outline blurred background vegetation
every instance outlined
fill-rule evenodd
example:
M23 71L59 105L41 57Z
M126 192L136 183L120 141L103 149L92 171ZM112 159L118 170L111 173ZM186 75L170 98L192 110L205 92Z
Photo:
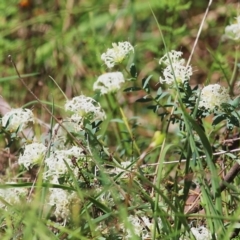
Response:
M113 1L99 0L0 0L0 50L0 94L11 107L15 108L28 105L40 119L48 123L51 117L35 100L18 79L16 72L8 58L10 54L16 65L18 70L35 95L44 102L54 103L54 116L63 117L64 112L61 108L65 102L65 97L50 77L54 79L69 99L81 94L96 98L108 114L108 118L101 126L101 134L105 136L103 145L110 147L109 162L112 154L125 157L124 150L128 151L125 160L132 152L132 139L128 142L127 147L118 148L123 151L115 154L114 150L121 144L126 144L122 140L126 131L125 138L129 137L125 124L117 129L112 119L121 117L117 108L116 100L95 94L92 88L94 82L100 74L108 71L100 58L101 54L111 47L112 42L129 41L135 48L134 60L138 74L137 82L128 82L125 87L141 85L141 80L145 77L152 75L151 87L152 93L160 87L159 78L162 70L158 63L160 57L166 53L158 28L158 23L162 30L168 49L183 51L185 60L190 56L199 28L209 1L205 0L197 1L191 0L117 0ZM221 82L224 86L232 77L234 66L236 49L235 44L222 38L225 26L234 21L234 17L239 14L238 1L213 0L207 19L204 24L202 32L194 53L191 63L195 72L191 79L192 85L207 82ZM150 145L152 137L157 130L162 130L163 124L158 116L145 107L144 103L135 103L136 100L144 96L145 92L138 91L130 93L122 92L117 96L118 103L124 110L138 145L142 153ZM155 163L158 156L157 151L148 156L151 162ZM4 160L0 159L0 173L10 156L6 155ZM181 144L175 134L173 139L170 134L167 141ZM7 144L6 137L1 135L0 146L4 148ZM172 152L165 157L168 161L177 156ZM238 81L238 74L234 74L234 81ZM15 147L14 151L19 155L19 149ZM158 22L154 19L153 11ZM116 66L113 70L120 70ZM172 198L176 198L173 193Z
M153 75L151 87L156 90L159 86L159 77L161 70L158 61L165 52L157 24L153 16L153 11L162 30L169 50L173 49L183 51L185 60L189 57L204 13L208 4L207 0L198 1L176 0L151 0L147 1L137 0L112 1L102 0L52 0L48 1L38 0L2 0L0 4L1 15L0 20L0 47L1 51L0 60L0 95L13 107L20 107L36 99L27 91L16 76L16 72L7 57L11 55L21 75L30 74L24 78L29 87L41 100L52 102L61 106L66 100L49 76L56 80L59 85L69 98L81 94L94 96L92 85L99 75L107 71L100 58L101 54L111 47L112 42L129 41L135 48L135 62L139 76L136 85L141 84L141 79L149 75ZM194 69L192 80L193 84L207 81L216 82L220 81L224 82L226 77L231 77L234 63L234 45L229 42L222 41L220 37L224 32L224 28L237 14L237 1L225 1L219 0L212 3L210 11L191 63ZM161 123L156 117L151 119L151 125L148 120L151 115L143 116L146 111L141 105L133 104L140 97L139 93L125 93L119 98L119 102L124 97L126 101L122 101L123 107L127 106L126 113L128 117L142 115L142 123L147 123L142 134L146 136L152 136L154 131L159 128ZM50 120L35 101L30 107L34 107L35 111L42 120ZM101 104L106 108L106 103L101 99ZM56 115L61 115L61 111L56 109Z

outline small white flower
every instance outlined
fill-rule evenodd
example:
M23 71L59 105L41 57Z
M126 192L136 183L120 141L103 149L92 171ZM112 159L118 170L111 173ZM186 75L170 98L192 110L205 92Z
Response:
M190 66L185 66L185 60L181 57L183 53L179 51L172 50L172 51L167 54L166 54L159 60L159 64L163 64L167 67L163 70L163 77L164 78L160 77L160 83L165 83L169 85L173 85L175 80L179 83L181 84L185 82L185 81L189 81L190 77L192 74L192 67Z
M48 148L41 143L33 143L25 146L24 153L20 155L19 160L18 158L18 163L24 165L25 168L28 169L33 165L41 162L43 159L47 149Z
M229 39L236 40L234 41L240 40L240 17L239 15L236 19L236 23L232 24L228 26L226 26L225 31L224 37Z
M148 217L144 217L144 216L140 218L140 217L132 215L129 215L128 218L129 223L132 225L132 229L128 228L126 229L122 224L121 227L126 231L127 235L126 234L125 239L128 239L131 240L133 236L132 232L133 233L140 237L141 235L141 239L147 239L152 237L153 226L153 222L150 222ZM161 229L162 227L162 222L160 218L157 219L158 223L158 225ZM134 231L131 231L132 230Z
M67 101L65 105L65 109L66 111L70 111L74 114L71 117L71 118L74 122L78 121L79 125L83 119L84 117L92 122L98 120L104 120L106 117L105 113L102 109L99 103L92 98L84 96L85 95L81 95L76 97L75 97L71 100Z
M34 122L34 116L31 110L27 109L17 108L19 109L13 109L5 114L2 118L2 126L7 128L8 131L12 132L17 131L15 130L21 131L26 128L28 123L30 122Z
M98 90L102 93L100 94L106 94L118 91L121 87L121 86L125 81L122 73L120 72L113 72L111 73L106 73L99 76L97 80L94 84L93 87L94 91Z
M115 204L114 200L112 196L112 193L109 191L102 191L103 189L98 187L96 190L96 192L101 192L103 193L99 196L98 200L102 201L100 202L102 203L109 207L111 207L115 206Z
M127 179L129 177L129 173L128 171L132 169L128 166L130 166L132 162L128 161L124 161L126 162L121 162L121 164L122 168L116 167L109 170L108 169L108 173L112 174L117 175L121 173L122 173L120 177L122 179ZM124 169L129 168L126 170Z
M128 168L132 163L131 161L123 161L125 162L121 162L121 166L124 168Z
M169 63L180 63L182 66L185 62L185 60L180 57L184 54L182 52L173 50L170 52L167 53L169 54L165 54L161 59L160 57L159 64L163 64L167 66L171 64Z
M69 203L67 191L65 191L61 189L55 188L51 189L50 190L49 205L54 206L55 206L55 209L54 214L56 218L66 219L69 217L70 213L69 207Z
M144 225L150 229L151 230L153 224L151 223L148 217L147 217L144 216L140 218L143 220Z
M65 150L66 155L71 156L73 156L77 158L85 156L83 153L84 153L84 150L82 148L75 146L73 146L73 147L67 150Z
M50 190L50 194L48 202L48 204L54 207L54 210L53 214L57 219L61 219L65 221L66 221L69 219L71 211L71 207L74 202L76 202L77 198L77 194L75 192L69 193L68 191L58 188L51 188Z
M53 144L51 148L51 150L62 150L68 148L70 143L68 137L68 135L67 131L68 131L72 133L76 133L81 131L83 130L83 126L81 122L79 122L79 118L78 116L78 121L73 121L73 119L67 119L61 123L61 126L59 123L55 124L55 125L52 132L53 134L52 138L53 140ZM66 131L66 130L62 127L64 127L68 130Z
M204 108L210 111L210 112L214 110L216 108L220 108L222 103L227 103L230 99L230 97L226 88L218 84L211 84L207 86L206 86L201 90L200 99L198 107L200 110L200 108Z
M54 149L60 150L65 148L66 146L67 138L67 134L66 130L61 127L62 124L65 128L66 126L65 122L62 122L61 125L58 123L57 122L53 128L52 134L53 144L51 150L56 150Z
M78 169L75 163L79 158L85 158L84 150L83 149L76 146L73 146L71 149L67 150L57 150L53 153L46 159L45 160L46 166L47 164L48 169L44 174L44 178L53 177L60 177L68 173L68 167L72 170L74 175L77 177L78 173Z
M129 217L128 215L128 220L131 224L133 228L132 229L135 235L140 236L142 232L143 228L143 227L138 217L131 215ZM132 231L129 229L128 228L126 232L127 232L126 240L127 239L132 239L133 235L132 237Z
M193 227L191 228L191 232L192 232L196 239L197 240L210 240L212 239L211 234L209 230L203 226L197 228Z
M173 85L174 83L174 79L176 79L177 83L184 83L184 82L189 80L191 75L192 75L192 70L191 66L184 66L179 63L173 63L171 67L171 65L169 65L164 69L163 74L164 78L160 77L160 81L162 84L165 83L169 85ZM174 70L174 75L172 70L172 69Z
M129 42L125 41L126 42L118 42L118 44L114 43L112 43L113 48L111 48L107 49L107 52L102 54L100 58L104 61L108 68L110 68L114 67L115 64L121 63L124 59L130 52L134 52L134 48L133 47Z
M11 205L19 204L21 201L21 199L25 199L28 193L28 192L26 188L18 187L8 187L10 188L0 189L0 197L4 199L5 201ZM0 207L2 208L7 207L4 203L0 201ZM6 184L18 184L15 182L6 182Z

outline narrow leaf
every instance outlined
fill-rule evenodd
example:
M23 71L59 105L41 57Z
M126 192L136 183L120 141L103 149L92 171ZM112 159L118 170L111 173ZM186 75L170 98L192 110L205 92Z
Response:
M143 78L142 81L142 86L144 90L148 93L150 92L149 82L152 77L152 75L148 76L147 78Z
M135 101L137 102L149 102L153 100L152 98L141 98L137 100Z
M130 92L142 90L141 89L140 87L130 87L123 90L125 92Z
M136 78L137 76L137 72L135 64L133 63L130 67L130 73L133 78Z

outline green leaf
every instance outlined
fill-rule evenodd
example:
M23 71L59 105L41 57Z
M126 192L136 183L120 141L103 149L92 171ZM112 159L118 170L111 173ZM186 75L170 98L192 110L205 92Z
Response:
M189 113L184 112L184 114L188 121L191 123L192 127L197 133L201 140L201 141L203 144L204 149L207 156L208 161L209 160L211 159L212 161L212 148L208 139L202 129L196 121L189 115L187 114ZM212 166L211 163L210 165Z
M114 122L123 124L125 122L121 119L114 118L116 119L111 119L111 121L109 122Z
M222 121L226 119L226 115L224 114L220 114L222 115L218 115L213 118L213 122L212 125L216 125Z
M157 91L157 95L161 95L162 93L162 88L160 86Z
M174 105L174 103L168 103L170 104L165 104L164 106L165 108L169 107L173 107Z
M8 81L11 80L15 80L19 79L19 76L15 75L17 76L12 76L0 78L0 82ZM40 75L40 73L28 73L30 74L25 74L21 75L21 79L22 78L30 77Z
M229 119L229 120L228 124L232 124L237 127L239 127L240 126L239 121L239 120L236 116L232 115L231 115Z
M149 102L153 100L152 98L147 98L147 96L144 97L137 100L135 101L138 102Z
M94 198L89 196L88 198L91 202L105 213L111 213L111 210L105 205L98 201Z
M158 101L166 96L170 95L169 94L168 92L164 92L160 95L156 96L155 100Z
M132 63L130 67L130 73L133 78L136 78L137 76L137 72L136 67L134 63Z
M159 108L161 106L157 105L150 105L152 106L148 106L147 109L150 109L154 111L152 112L156 112Z
M150 89L149 82L152 77L152 75L148 76L147 78L143 78L142 81L142 86L144 90L148 93L150 93Z
M140 87L130 87L123 90L125 92L132 92L142 90Z
M236 159L237 158L234 154L230 153L226 153L224 154L232 159Z
M231 103L231 105L235 107L236 108L238 108L240 105L240 97L236 97Z

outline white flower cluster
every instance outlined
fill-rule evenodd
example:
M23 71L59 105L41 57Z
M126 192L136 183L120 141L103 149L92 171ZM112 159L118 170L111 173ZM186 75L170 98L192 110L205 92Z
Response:
M77 166L79 160L81 157L81 160L86 158L83 149L76 146L74 146L67 150L57 150L50 155L45 161L47 169L44 173L44 179L50 179L50 183L59 185L58 179L69 173L69 169L73 173L75 177L78 177L78 172L79 170ZM70 209L73 207L73 204L78 202L78 195L74 192L70 192L66 190L59 188L50 188L50 194L48 200L48 204L54 207L53 215L58 219L64 220L65 222L68 220L71 213Z
M96 188L96 192L98 193L103 192L98 196L98 200L105 205L109 207L113 207L115 204L114 199L113 199L111 191L106 190L99 186L99 187Z
M136 216L131 215L129 216L128 217L128 221L131 223L134 234L140 237L141 235L141 239L151 239L153 227L153 222L150 222L148 217L146 217L144 216L140 218ZM133 238L132 231L128 228L127 227L126 232L127 234L125 238L130 240ZM158 224L161 229L162 227L162 222L160 218L158 218ZM123 226L122 224L122 228L124 228Z
M70 209L71 206L74 201L77 201L77 194L74 192L71 193L65 190L57 188L51 188L50 191L49 200L48 204L54 207L54 213L53 211L54 216L58 219L63 219L66 221L69 217L71 212Z
M71 147L71 143L68 140L68 132L72 133L76 133L83 130L82 125L81 123L77 122L73 122L73 120L71 119L66 118L64 121L62 121L61 125L58 123L57 122L53 128L52 133L53 133L52 137L53 143L52 141L51 151L58 150L62 150L67 149ZM65 130L66 128L67 130L67 131Z
M52 139L53 137L53 143L51 149L52 150L54 151L55 149L59 150L64 149L66 148L67 136L67 131L60 126L63 125L67 130L68 128L68 124L67 126L65 122L62 122L61 125L58 123L57 122L53 128L52 132L53 134Z
M33 143L25 146L24 153L19 156L18 163L24 165L25 168L28 169L33 165L36 164L41 163L46 153L47 147L45 146L41 143Z
M165 83L171 86L174 84L175 80L179 83L181 84L185 82L185 81L189 81L190 77L192 74L192 67L190 66L185 66L185 60L181 57L183 53L179 51L172 50L172 51L167 54L166 54L159 60L159 64L163 64L167 67L163 70L163 77L164 78L160 77L160 83Z
M67 101L65 105L65 110L68 111L72 112L73 114L71 117L72 121L80 124L83 119L85 118L91 121L92 122L98 120L104 120L106 117L105 113L101 107L99 103L92 98L84 96L85 95L81 95L76 97L75 97L71 100Z
M104 93L105 94L112 93L118 91L121 87L121 86L125 81L123 74L120 72L113 72L109 73L106 73L99 76L97 80L94 84L93 87L94 91L99 90L103 96Z
M0 189L0 197L4 199L8 204L12 205L19 204L21 201L21 199L26 199L26 197L28 193L27 189L23 187L22 188L18 187L8 187L10 188ZM7 207L0 199L0 208L3 208ZM6 184L18 184L15 182L6 182Z
M76 192L69 191L59 188L50 188L49 192L48 201L48 205L52 206L54 211L53 210L53 215L59 220L64 220L65 223L69 218L71 213L71 211L70 211L73 204L77 202L77 196ZM54 184L59 185L59 181L57 177L55 176L50 180L51 184Z
M212 239L211 234L209 230L203 226L197 228L193 227L192 226L191 231L196 239L197 240L210 240Z
M135 216L131 215L129 217L128 215L128 220L131 224L132 225L132 229L135 235L140 236L143 230L143 227L139 218ZM132 232L128 227L126 233L127 231L126 239L130 239L129 240L133 238Z
M102 54L101 57L101 58L107 66L109 68L111 68L115 66L115 64L121 63L124 59L130 52L134 52L134 48L133 47L129 42L125 41L126 42L118 42L118 44L114 43L112 43L113 48L111 48L107 49L107 52Z
M173 49L170 53L169 51L167 55L166 53L161 59L160 57L159 64L164 64L166 66L170 65L172 63L180 63L182 66L185 62L186 61L182 58L181 58L183 54L182 52L174 50Z
M240 17L239 15L236 19L236 23L232 24L228 26L226 26L225 31L224 37L229 39L236 40L234 41L240 40Z
M130 161L124 161L126 162L121 162L121 164L122 168L118 167L113 168L108 171L108 173L116 175L121 174L120 178L122 179L126 178L125 179L129 177L128 174L129 176L128 172L127 170L130 170L132 169L128 167L130 166L132 162ZM127 169L126 171L125 169L126 169Z
M7 128L6 129L11 132L20 131L21 131L26 128L29 122L34 122L34 117L33 112L29 109L17 108L19 109L13 109L5 114L2 118L2 126Z
M227 103L230 99L229 93L228 92L226 88L218 84L211 84L209 85L204 87L201 91L199 103L198 108L204 108L210 111L211 113L214 109L221 108L221 103Z
M81 158L85 158L86 156L83 149L76 146L73 146L73 147L67 150L57 150L50 155L49 157L45 159L45 163L48 169L44 173L44 178L53 177L53 178L57 178L61 177L69 172L68 167L72 170L73 174L77 177L78 172L78 168L76 166L76 161L80 159Z

